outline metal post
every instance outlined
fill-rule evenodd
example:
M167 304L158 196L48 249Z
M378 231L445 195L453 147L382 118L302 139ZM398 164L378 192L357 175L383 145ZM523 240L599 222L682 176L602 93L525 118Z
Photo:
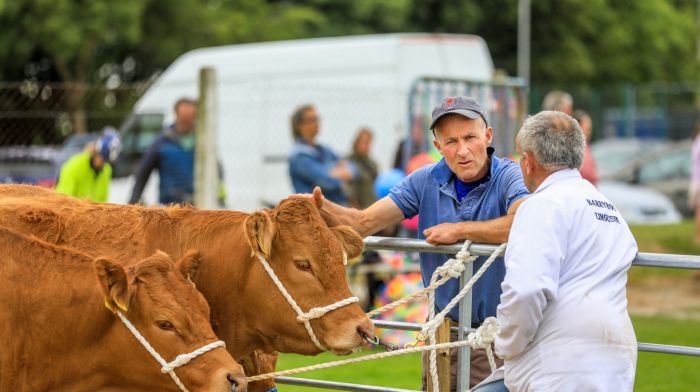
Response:
M531 34L530 23L531 19L530 14L530 0L519 0L518 5L518 44L517 48L518 54L518 76L524 79L527 84L530 85L530 48Z
M217 94L216 87L216 74L214 68L201 68L199 78L199 97L196 134L194 173L194 203L196 207L207 209L214 209L217 205L218 178L217 174L216 141Z
M471 351L468 346L461 346L458 350L458 360L457 391L465 391L469 389L470 371L470 363ZM458 340L462 341L467 339L467 332L464 330L471 327L472 300L472 290L470 290L463 298L460 302L459 307L459 323ZM460 279L460 291L468 281L472 278L473 272L473 263L469 263L465 268Z

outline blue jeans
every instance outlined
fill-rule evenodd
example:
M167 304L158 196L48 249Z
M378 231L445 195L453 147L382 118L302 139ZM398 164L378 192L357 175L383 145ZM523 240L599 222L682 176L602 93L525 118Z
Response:
M474 392L509 392L505 385L503 380L498 380L482 386L478 388L471 390Z

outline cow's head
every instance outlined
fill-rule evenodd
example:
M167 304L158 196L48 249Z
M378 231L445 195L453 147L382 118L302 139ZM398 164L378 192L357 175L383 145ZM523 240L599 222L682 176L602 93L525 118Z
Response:
M362 238L348 226L327 227L314 202L307 197L292 196L280 203L275 209L257 211L246 217L245 226L246 238L253 253L264 257L304 313L315 307L324 307L352 296L348 286L345 271L345 264L348 258L358 257L363 249ZM265 319L265 323L257 326L261 335L265 336L266 342L278 351L314 354L319 352L303 325L297 321L297 314L263 270L250 290L257 290L257 295L268 300L265 309L256 309L256 318ZM364 344L364 336L374 337L373 325L356 302L331 311L319 318L311 320L313 331L323 346L338 354L346 354ZM261 265L255 256L253 262L262 270Z
M175 264L166 253L158 252L128 269L102 257L93 262L101 288L105 296L105 305L114 312L121 311L165 361L173 361L177 355L188 353L218 340L211 327L208 303L189 280L196 275L199 264L199 255L195 252L189 253ZM217 348L200 355L185 365L177 368L175 372L186 387L193 391L230 391L233 383L237 384L239 392L248 387L242 368L224 348ZM129 362L129 378L140 380L152 379L160 388L179 390L168 375L161 373L159 366L121 322L115 321L120 324L112 328L119 334L120 348L132 352Z

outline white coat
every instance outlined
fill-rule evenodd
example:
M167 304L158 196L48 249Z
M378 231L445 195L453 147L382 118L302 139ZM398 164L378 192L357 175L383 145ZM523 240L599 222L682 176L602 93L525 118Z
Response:
M626 287L627 273L637 252L636 242L619 211L587 181L583 180L577 170L567 169L551 174L518 209L511 230L505 258L506 275L502 285L503 292L497 314L501 329L495 340L496 354L505 360L505 382L510 391L633 391L637 354L636 338L627 310Z

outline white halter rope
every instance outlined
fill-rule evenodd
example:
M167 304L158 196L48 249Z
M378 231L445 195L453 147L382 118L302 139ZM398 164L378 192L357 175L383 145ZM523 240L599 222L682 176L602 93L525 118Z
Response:
M322 351L326 351L327 350L320 342L314 333L309 320L319 318L331 311L350 304L359 302L359 297L350 297L331 304L324 307L318 307L310 309L307 313L303 312L296 302L291 296L282 283L276 275L266 259L258 253L258 258L266 271L281 293L297 314L297 321L303 323L311 339L317 348Z
M190 353L178 355L172 362L168 363L163 359L140 333L136 328L126 317L121 311L117 311L116 313L124 324L135 337L154 358L161 366L161 372L169 374L172 379L180 389L182 392L189 392L188 390L180 380L173 370L176 368L182 366L188 363L193 359L207 352L219 347L225 347L225 343L222 341L216 341L208 344Z

